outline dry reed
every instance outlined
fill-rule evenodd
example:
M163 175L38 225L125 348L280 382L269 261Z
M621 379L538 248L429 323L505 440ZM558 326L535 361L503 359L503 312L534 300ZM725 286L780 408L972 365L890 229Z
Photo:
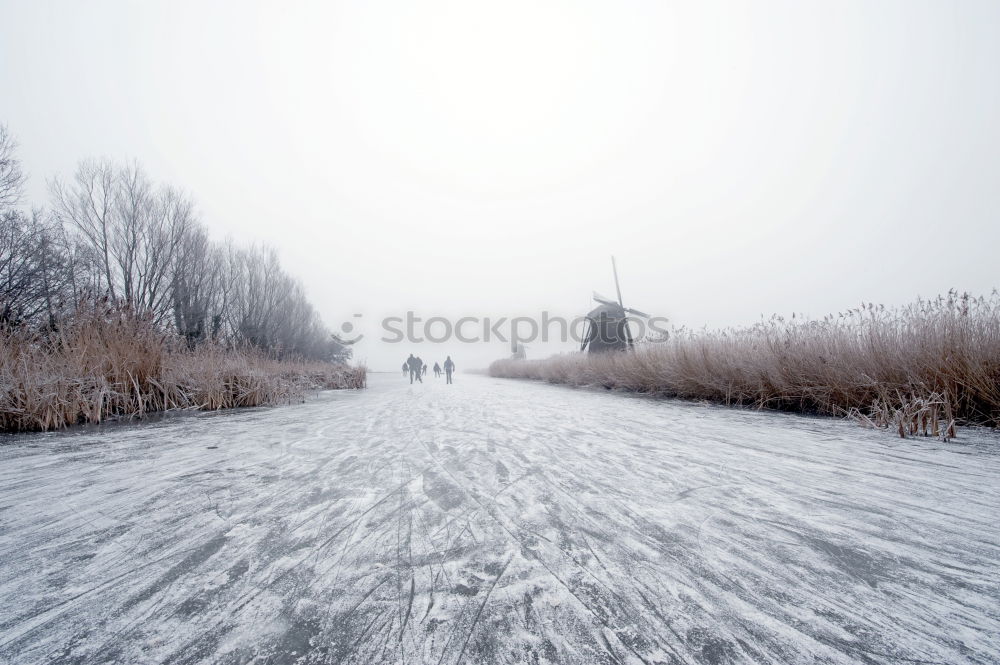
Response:
M151 322L127 313L83 311L66 322L59 331L42 336L23 329L0 330L0 431L50 430L80 423L96 423L113 416L136 416L173 409L218 409L275 404L295 400L314 390L336 388L363 388L366 383L366 368L318 362L279 361L253 349L231 349L207 343L190 350L176 337L158 331Z
M694 332L677 331L667 342L638 346L635 352L600 355L568 354L535 361L499 360L489 367L491 376L535 379L581 386L596 386L744 406L854 417L866 425L892 428L902 436L924 434L950 438L958 423L1000 427L1000 297L995 290L989 297L974 298L953 292L933 300L920 300L904 308L890 309L870 304L820 320L785 319L776 317L747 328Z

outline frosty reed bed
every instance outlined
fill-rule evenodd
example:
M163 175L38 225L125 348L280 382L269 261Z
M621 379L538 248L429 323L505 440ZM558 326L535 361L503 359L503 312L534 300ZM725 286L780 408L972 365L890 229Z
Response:
M490 365L491 376L534 379L579 386L595 386L734 405L853 417L868 425L892 428L902 436L919 434L953 437L956 423L1000 427L1000 298L995 290L988 298L955 293L893 309L870 304L819 320L773 318L750 327L698 332L678 331L666 342L639 345L633 353L597 355L567 354L540 360L501 360Z
M177 337L161 332L149 321L124 313L83 313L73 316L56 333L39 334L23 329L0 330L0 431L50 430L80 423L96 423L115 415L131 417L173 409L218 409L276 404L296 400L313 390L339 388L365 388L366 368L311 361L278 360L253 349L233 349L206 342L191 350Z

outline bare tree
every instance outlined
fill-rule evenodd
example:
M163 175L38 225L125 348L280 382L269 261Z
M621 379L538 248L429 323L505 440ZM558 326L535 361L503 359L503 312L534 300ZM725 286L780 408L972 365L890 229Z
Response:
M171 296L176 259L187 235L196 224L191 201L171 188L155 189L141 168L135 164L120 166L108 161L98 162L87 161L80 164L73 184L66 185L56 179L51 185L54 213L59 220L80 235L90 246L100 265L103 278L102 287L113 300L139 311L149 313L160 323L170 320L173 304Z
M249 247L244 249L230 249L228 254L230 287L226 310L226 321L233 342L250 344L269 351L278 356L297 356L316 359L346 360L350 352L334 340L309 301L301 285L282 269L276 252L270 248Z
M345 360L350 351L335 341L306 297L303 287L282 268L276 252L268 247L237 247L213 243L196 218L191 201L173 189L155 186L136 163L121 165L108 161L82 161L72 182L52 181L53 217L65 234L60 241L62 263L68 266L69 290L74 296L104 297L149 316L165 328L172 328L192 346L208 338L236 345L252 345L279 356ZM53 242L61 237L53 231Z
M116 285L112 275L111 238L113 233L114 181L113 167L110 163L86 161L80 164L76 173L74 186L65 186L60 180L54 180L50 185L54 208L54 214L61 223L72 227L90 246L98 262L103 280L98 286L106 291L112 299L116 299Z
M23 186L26 179L21 169L20 162L16 157L17 143L10 134L5 125L0 125L0 212L19 204L23 194Z
M194 225L183 237L177 256L172 277L173 312L175 329L192 345L204 339L218 339L223 332L223 316L228 298L229 286L226 276L225 249L212 243L204 229Z
M29 216L18 211L10 210L0 215L0 318L5 324L36 323L54 326L59 315L68 308L73 297L72 287L73 281L72 266L64 239L58 226L47 220L41 212L36 210Z

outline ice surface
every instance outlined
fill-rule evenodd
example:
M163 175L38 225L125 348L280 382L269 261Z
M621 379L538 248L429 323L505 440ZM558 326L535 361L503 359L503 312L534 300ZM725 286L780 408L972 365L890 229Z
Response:
M964 430L957 442L899 438L829 419L741 411L460 374L453 387L431 378L413 388L403 377L373 376L368 391L331 393L292 407L169 417L156 422L3 438L0 455L0 663L338 663L803 663L1000 663L1000 437Z

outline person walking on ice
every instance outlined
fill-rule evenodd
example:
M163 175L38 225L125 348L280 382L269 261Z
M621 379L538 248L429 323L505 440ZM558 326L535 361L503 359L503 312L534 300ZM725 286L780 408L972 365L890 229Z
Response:
M442 372L440 364L436 361L433 367L435 378L440 378Z
M410 382L412 385L415 379L422 383L421 372L423 362L411 353L407 361L410 377Z
M450 355L448 355L444 364L444 369L446 376L446 384L452 384L452 375L455 369L455 363L451 360Z
M402 370L404 378L406 377L409 372L409 367L408 360L402 364Z

